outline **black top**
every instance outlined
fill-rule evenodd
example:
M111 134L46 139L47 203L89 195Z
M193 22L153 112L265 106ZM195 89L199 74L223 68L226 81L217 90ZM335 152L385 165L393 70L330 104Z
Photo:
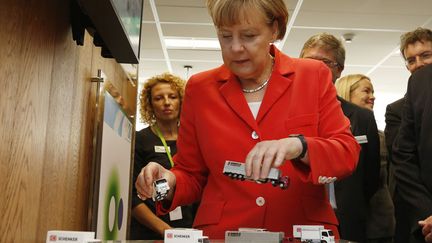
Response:
M167 169L171 168L169 159L163 148L163 144L157 135L153 133L149 127L137 132L136 131L135 152L135 157L132 186L132 208L135 208L139 204L144 203L156 214L155 203L150 199L143 201L137 197L137 192L135 186L136 179L142 168L147 165L150 161L157 162ZM130 228L130 240L152 240L163 239L163 237L158 235L158 234L140 223L132 216ZM179 227L188 228L192 227L193 220L195 215L196 207L195 205L193 206L182 206L182 219L173 221L170 221L169 214L165 215L159 215L159 217L173 227ZM173 157L176 152L176 140L166 141ZM157 152L154 150L161 151L162 152ZM156 148L157 145L158 150Z
M378 131L373 112L367 109L362 108L339 97L338 96L344 115L350 120L352 135L357 136L367 135L367 143L361 144L361 149L356 170L349 176L335 182L335 194L337 207L336 214L339 221L339 229L340 237L346 240L361 242L366 241L366 219L369 201L377 190L379 185L380 165L380 148Z

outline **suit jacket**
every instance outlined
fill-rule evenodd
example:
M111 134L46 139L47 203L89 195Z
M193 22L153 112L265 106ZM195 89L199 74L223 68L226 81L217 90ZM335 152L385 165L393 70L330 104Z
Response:
M370 200L369 203L369 208L367 218L367 225L366 229L367 235L367 239L393 238L395 231L395 225L394 206L392 198L389 191L387 177L388 179L388 156L386 147L385 143L384 132L379 130L378 132L379 136L380 144L380 178L379 185L378 189Z
M408 218L409 210L407 203L403 201L399 194L397 189L396 180L394 174L394 165L392 148L398 134L400 126L403 106L405 102L405 97L404 97L388 105L386 109L385 118L386 126L384 131L385 135L386 146L388 150L388 160L389 162L388 167L389 175L388 179L389 189L391 195L393 199L395 211L396 226L394 238L394 243L405 243L409 241L410 231L407 216Z
M226 230L236 230L240 227L266 228L271 231L282 231L288 236L292 235L292 224L317 224L324 225L334 230L337 236L337 220L328 201L324 185L319 182L319 176L345 177L352 173L356 165L359 152L359 146L349 130L349 121L345 117L336 98L336 92L331 80L331 72L322 62L305 59L292 59L279 52L275 47L270 50L275 57L273 71L256 119L253 116L236 77L225 65L221 67L192 76L187 84L182 109L178 142L178 152L174 159L176 164L172 170L176 177L176 187L171 209L177 205L188 204L201 197L201 201L194 223L194 227L202 230L211 239L222 239ZM282 174L290 176L290 184L286 191L268 184L258 184L253 182L233 180L222 173L225 160L243 161L250 150L260 141L286 138L291 134L303 134L307 141L310 166L306 166L300 162L287 161L280 167ZM164 213L169 210L159 203L159 210Z
M432 120L432 65L427 65L414 73L409 79L407 92L405 96L405 101L402 112L402 118L400 130L393 147L393 160L395 164L395 174L397 182L397 191L400 196L407 205L409 211L408 220L411 235L410 242L425 242L417 222L426 218L432 215Z
M394 172L392 154L392 147L400 127L402 111L403 105L405 101L405 97L404 97L386 106L386 110L385 117L386 126L384 131L385 135L385 139L386 145L388 152L388 160L389 162L388 167L389 175L388 179L389 189L393 198L396 188L396 184L394 176Z
M393 142L394 142L399 130L401 121L402 109L405 101L405 97L402 98L386 106L385 120L386 126L384 131L385 135L386 146L387 146L389 158L391 161L392 155L392 148Z
M366 240L366 216L368 212L368 207L370 199L378 189L379 183L380 166L379 141L378 131L373 112L339 98L343 112L349 119L351 123L351 130L354 136L359 136L366 135L367 139L367 143L361 144L361 151L358 160L357 168L352 175L344 179L335 182L335 192L337 207L336 214L340 223L339 227L341 238L353 241L362 242Z

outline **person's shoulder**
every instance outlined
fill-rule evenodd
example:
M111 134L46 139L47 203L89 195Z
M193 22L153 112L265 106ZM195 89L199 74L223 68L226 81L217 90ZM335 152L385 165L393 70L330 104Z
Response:
M413 88L418 89L419 92L423 92L431 90L428 88L432 86L432 64L429 64L417 70L413 73L409 79L408 87L412 89Z
M136 132L135 137L136 135L136 140L141 140L148 136L148 135L152 133L151 128L150 130L150 126L145 128L144 128Z
M324 63L323 65L322 61L317 60L308 58L290 58L293 64L297 70L317 70L317 68L322 67L323 67Z
M224 66L226 65L221 65L221 66L201 72L198 73L191 76L187 83L188 86L195 85L204 84L209 82L213 82L226 80L229 78L230 74L229 70Z
M370 110L359 106L352 103L341 98L340 100L343 107L344 108L349 110L360 118L367 119L374 119L374 115L373 111Z
M405 101L405 97L403 97L387 105L387 109L398 109L400 106L400 109L403 105Z
M411 75L411 79L422 79L426 77L427 77L428 80L432 80L431 78L432 76L432 64L429 64L417 70Z

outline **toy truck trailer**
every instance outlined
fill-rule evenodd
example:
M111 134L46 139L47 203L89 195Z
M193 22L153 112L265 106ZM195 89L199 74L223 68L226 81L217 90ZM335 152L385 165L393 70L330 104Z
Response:
M286 189L289 185L290 181L288 176L282 176L280 170L275 168L271 168L268 177L265 179L254 180L251 178L246 176L244 163L237 162L235 161L231 161L227 160L225 163L223 170L223 174L232 178L232 179L245 180L245 179L252 180L258 183L263 183L270 182L274 187L278 186L282 189Z
M314 243L330 243L335 242L333 232L330 230L324 228L324 226L320 225L294 225L293 228L293 234L294 238L299 239L303 242Z
M225 243L279 243L283 242L284 236L284 232L269 232L264 229L252 228L239 228L239 231L225 231Z

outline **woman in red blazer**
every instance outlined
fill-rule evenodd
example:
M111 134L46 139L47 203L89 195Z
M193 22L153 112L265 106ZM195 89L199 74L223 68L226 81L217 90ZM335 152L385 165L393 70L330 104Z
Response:
M207 5L216 27L224 62L221 67L191 76L187 84L181 116L175 167L169 171L153 162L143 168L136 182L139 197L150 198L153 192L152 181L165 177L171 188L168 198L158 205L159 212L165 213L181 205L189 204L198 200L202 200L194 222L194 228L202 229L210 239L223 239L226 230L236 230L240 227L264 228L270 231L281 231L292 237L292 225L297 224L317 224L333 230L337 234L337 220L327 198L324 184L351 174L356 166L359 152L359 146L350 132L350 123L344 115L337 100L329 69L320 61L290 58L282 53L271 43L284 37L288 15L284 0L248 0L242 1L220 0L208 0ZM233 180L222 174L225 160L244 161L246 166L246 174L254 179L265 178L271 167L276 167L290 177L290 185L285 191L268 183L264 184Z

